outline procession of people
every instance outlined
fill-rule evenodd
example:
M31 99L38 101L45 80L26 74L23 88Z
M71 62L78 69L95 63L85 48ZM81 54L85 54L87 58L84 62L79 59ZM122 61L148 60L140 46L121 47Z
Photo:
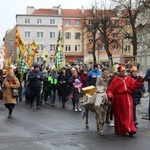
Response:
M0 73L0 85L1 91L0 95L4 105L9 111L8 118L11 118L13 110L17 101L24 101L31 109L35 108L39 110L43 104L48 105L50 104L51 107L55 107L56 103L55 103L57 99L65 110L67 100L72 100L72 107L75 112L81 112L82 110L79 104L79 98L83 97L82 88L92 85L96 87L100 86L104 86L107 96L109 104L110 102L109 108L107 113L106 122L111 124L109 126L114 126L116 134L123 135L127 133L131 136L137 133L137 129L138 121L136 113L136 106L140 103L142 95L145 91L144 82L147 81L150 83L150 72L148 68L145 78L144 76L143 78L139 72L140 70L134 65L127 66L124 64L114 64L113 69L109 73L109 66L106 66L106 64L98 63L100 64L87 65L68 64L59 70L54 66L48 66L43 68L39 63L33 63L32 67L27 70L23 75L19 75L17 71L17 66L13 65L7 70L3 69ZM13 89L18 89L18 96L14 96ZM150 114L150 108L148 108L149 116ZM150 121L150 115L149 118Z

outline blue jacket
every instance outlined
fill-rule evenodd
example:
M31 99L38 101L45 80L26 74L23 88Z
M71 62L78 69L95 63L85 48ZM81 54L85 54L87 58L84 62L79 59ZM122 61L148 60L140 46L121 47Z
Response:
M29 84L29 88L34 89L41 89L42 83L41 85L41 81L45 80L44 79L43 75L41 71L35 72L34 70L30 72L29 72L28 76ZM38 80L37 76L41 76L40 77Z
M140 101L142 96L142 92L146 92L145 91L144 83L141 87L133 92L132 91L132 95L133 103L138 104L140 104ZM137 77L130 76L135 80L137 79Z
M150 68L148 69L147 69L145 77L145 80L148 81L148 92L150 92Z
M91 85L95 86L96 84L97 77L101 76L101 72L102 71L93 69L88 73L87 80L87 86L91 86Z

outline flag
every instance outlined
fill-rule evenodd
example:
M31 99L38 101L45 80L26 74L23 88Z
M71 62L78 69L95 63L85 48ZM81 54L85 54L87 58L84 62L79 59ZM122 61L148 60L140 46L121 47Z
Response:
M18 26L16 26L16 38L15 43L18 48L19 46L19 50L22 51L23 54L25 50L25 44L23 39L20 33Z
M2 61L3 59L3 67L7 66L6 65L6 45L4 41L3 50L3 56Z
M20 64L19 68L19 72L22 74L24 74L27 70L28 68L24 58L22 56L21 58L20 62L19 66Z
M55 59L56 68L62 68L65 64L65 57L63 48L62 39L62 35L61 37L60 32L59 30L58 38L56 46L56 50L54 55Z
M11 54L7 62L6 69L7 73L8 72L12 63L12 54Z
M4 42L3 49L3 55L4 67L6 64L6 46Z
M27 56L27 52L24 41L20 33L18 26L16 26L16 39L15 43L18 48L19 48L19 53L18 58L19 56L18 61L18 68L19 72L21 75L22 77L23 75L26 71L29 66L26 65L29 65L29 61Z

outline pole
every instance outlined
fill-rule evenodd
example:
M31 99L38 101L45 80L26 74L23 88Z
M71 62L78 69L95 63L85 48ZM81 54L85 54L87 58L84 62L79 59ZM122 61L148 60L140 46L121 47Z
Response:
M122 46L121 51L121 62L123 65L123 36L121 41L122 45L121 48Z

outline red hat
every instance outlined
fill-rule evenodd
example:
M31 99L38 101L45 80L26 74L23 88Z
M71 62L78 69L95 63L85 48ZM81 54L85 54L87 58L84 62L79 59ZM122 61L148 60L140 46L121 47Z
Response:
M119 65L118 69L117 67L118 72L125 71L126 69L125 65Z
M135 66L131 66L129 70L131 71L129 72L137 71L137 67Z

